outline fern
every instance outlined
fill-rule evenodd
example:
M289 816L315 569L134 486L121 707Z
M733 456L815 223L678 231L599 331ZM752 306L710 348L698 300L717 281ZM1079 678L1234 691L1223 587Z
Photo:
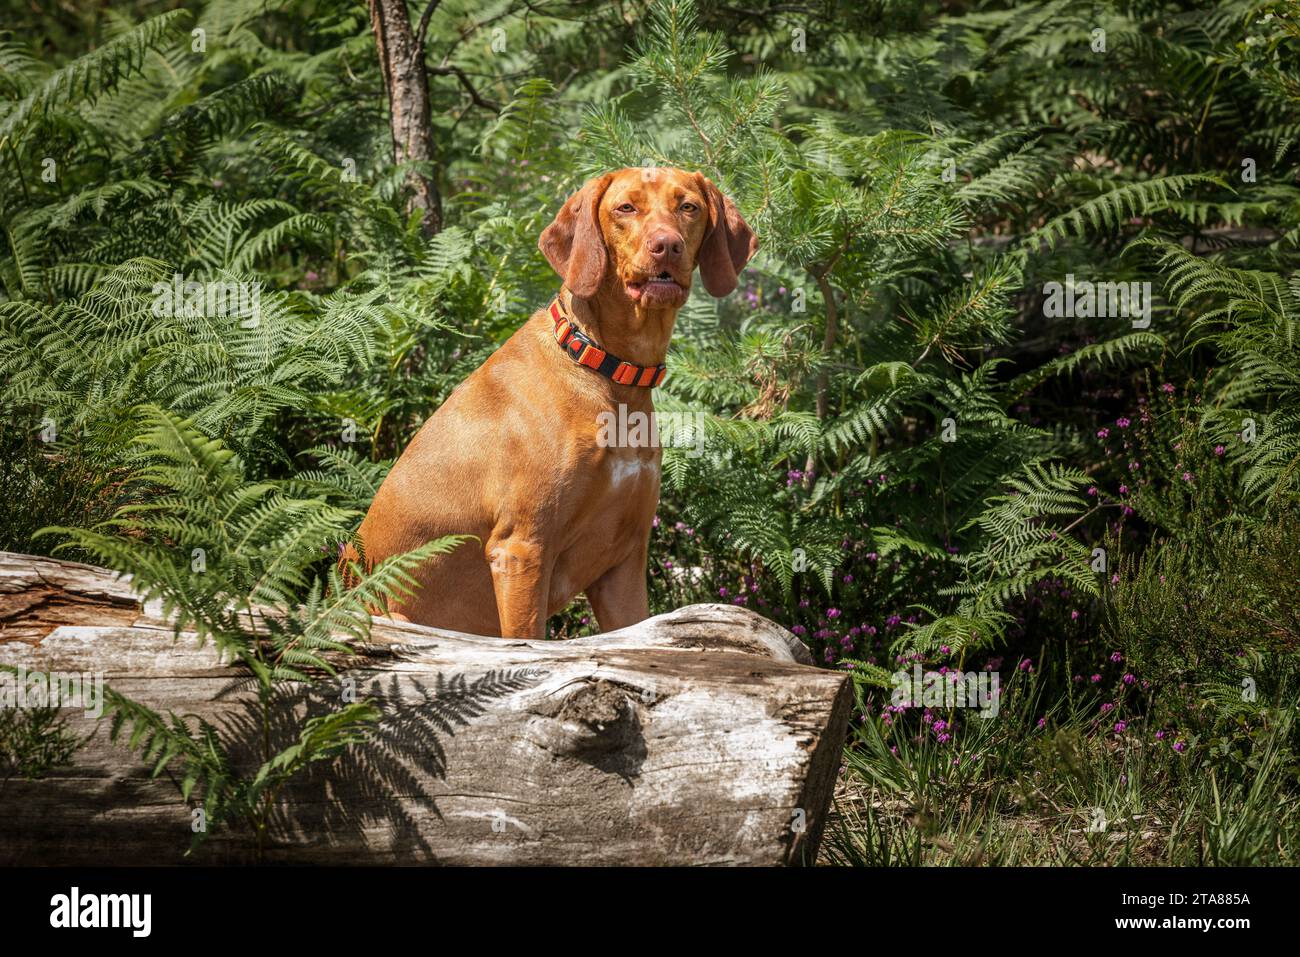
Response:
M136 413L140 426L125 503L98 528L49 528L42 534L55 534L131 578L144 600L158 599L178 635L190 632L200 643L213 642L220 654L252 675L265 721L288 686L310 686L317 675L336 673L336 664L368 639L371 612L417 587L412 572L426 561L455 547L463 537L445 537L379 563L369 571L351 567L347 584L334 562L323 576L314 570L324 554L331 557L358 513L330 505L322 498L299 498L289 494L297 484L247 480L238 456L220 441L196 431L192 422L156 407L144 407ZM127 730L126 745L152 767L153 777L176 771L182 801L199 792L206 817L211 825L243 821L253 828L263 848L277 793L311 763L329 760L364 738L364 732L382 716L373 703L357 702L305 719L294 742L275 752L264 742L260 765L250 777L241 774L229 753L238 743L212 725L173 714L161 715L110 690L107 695L115 741ZM196 844L209 832L199 830Z

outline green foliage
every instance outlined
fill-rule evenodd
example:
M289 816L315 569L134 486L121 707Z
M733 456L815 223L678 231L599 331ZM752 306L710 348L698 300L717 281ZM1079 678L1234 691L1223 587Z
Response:
M152 768L153 778L169 773L183 800L203 811L203 827L194 830L191 853L217 828L241 823L252 829L261 852L270 838L276 799L283 788L313 763L332 760L348 748L365 743L369 733L382 716L380 709L369 701L347 703L329 714L305 718L296 741L269 755L251 772L241 772L230 755L231 745L217 728L203 719L155 712L110 689L106 689L106 704L111 716L110 739L121 742Z
M245 670L254 681L263 728L292 689L310 686L318 675L336 675L336 663L368 638L371 612L416 587L412 572L424 561L453 549L463 539L449 536L376 564L369 572L350 566L348 584L334 561L322 575L317 568L323 554L332 557L358 514L329 503L323 496L301 497L296 481L248 480L239 457L219 439L208 438L190 421L152 405L134 410L139 431L125 460L131 475L114 516L92 528L71 527L48 529L101 563L130 575L143 600L159 600L178 637L188 632L201 643L213 642L222 658ZM260 763L250 772L231 756L238 742L202 718L156 713L109 688L106 692L107 711L112 715L111 734L152 767L153 777L172 772L183 801L198 801L208 826L195 832L195 847L217 826L241 821L251 827L262 849L281 788L312 763L328 760L365 739L365 733L382 715L370 701L350 702L303 719L296 740L276 750L268 733L263 738Z
M366 8L349 0L197 1L158 16L152 4L14 12L14 35L0 39L0 208L0 379L8 422L0 464L0 547L51 548L36 525L60 525L64 552L123 568L270 689L327 675L414 565L397 561L345 593L327 565L404 446L441 402L557 285L535 242L561 201L591 173L645 163L702 170L733 198L762 241L736 295L715 302L698 289L679 317L657 406L703 424L665 451L662 503L650 550L653 610L721 597L790 625L825 663L852 670L865 704L901 660L961 664L1031 653L1056 677L1047 710L1070 709L1069 727L1037 751L1018 733L979 739L1012 767L1052 775L1077 831L1093 800L1144 814L1142 786L1179 790L1210 823L1180 816L1163 850L1068 837L1054 860L1189 862L1193 843L1218 862L1246 860L1296 825L1289 737L1273 713L1244 713L1231 701L1238 662L1286 675L1296 655L1283 582L1300 484L1297 228L1300 224L1300 4L1251 0L1207 3L1059 0L832 4L813 15L791 4L441 2L426 24L435 164L447 226L430 238L404 209ZM217 819L268 826L267 802L316 755L338 756L374 718L362 707L236 769L218 730L120 705L121 733L188 781ZM1178 728L1190 751L1107 755L1112 738L1071 673L1102 638L1134 660L1154 690L1129 716ZM930 861L944 829L987 829L986 858L1023 861L1026 836L1000 829L1008 785L984 809L908 837L878 808L842 848L844 859ZM1077 281L1150 283L1150 328L1122 316L1048 317L1044 284ZM186 283L245 283L258 290L258 316L154 308L178 273ZM949 754L880 737L853 767L894 798L926 786L889 764L892 746L935 774ZM1276 832L1240 822L1270 798L1284 808ZM577 603L556 632L591 627Z
M1251 682L1270 684L1266 676L1277 672L1300 640L1300 606L1294 593L1276 586L1300 573L1300 516L1289 510L1260 525L1189 530L1139 562L1123 554L1117 564L1119 580L1108 608L1108 632L1129 659L1143 671L1173 684L1194 680L1219 684L1227 681L1239 702L1242 677L1255 674Z
M36 780L63 766L68 765L82 742L68 727L57 707L21 708L0 708L0 794L11 777L20 776L29 780ZM18 670L0 664L0 671L16 674Z

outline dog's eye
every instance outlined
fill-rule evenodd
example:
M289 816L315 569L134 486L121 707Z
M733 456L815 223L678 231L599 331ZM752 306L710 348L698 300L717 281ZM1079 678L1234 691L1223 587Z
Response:
M698 210L700 208L694 203L690 202L686 202L681 205L680 209L685 212L693 212Z
M635 212L636 210L634 205L630 203L625 203L617 207L617 211L627 213Z

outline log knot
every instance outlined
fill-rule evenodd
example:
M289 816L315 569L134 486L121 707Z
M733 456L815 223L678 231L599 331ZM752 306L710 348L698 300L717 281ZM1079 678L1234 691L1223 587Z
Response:
M616 684L603 680L581 680L573 690L559 698L538 703L531 710L545 720L533 723L534 740L549 751L560 754L575 755L621 750L641 732L636 705L625 690Z

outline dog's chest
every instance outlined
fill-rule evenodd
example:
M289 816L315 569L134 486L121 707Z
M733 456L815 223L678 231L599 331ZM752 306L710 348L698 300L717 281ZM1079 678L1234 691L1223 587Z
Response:
M661 458L659 448L601 448L588 464L587 480L578 484L583 490L579 500L570 503L576 524L582 527L581 550L600 555L598 562L613 553L627 551L630 544L639 545L650 526L658 500L660 484Z
M660 481L660 457L657 449L620 449L607 451L590 464L587 481L579 484L583 494L570 507L571 521L566 525L563 548L557 558L552 579L550 607L557 610L608 571L643 550L657 506Z
M660 480L661 456L658 448L603 448L595 459L590 492L593 498L600 500L603 506L624 516L634 525L649 521L651 516L643 514L647 509L652 512L657 502Z
M643 489L648 483L657 486L660 474L660 464L657 456L629 451L623 454L611 456L603 463L608 476L609 490L614 495L627 494Z

